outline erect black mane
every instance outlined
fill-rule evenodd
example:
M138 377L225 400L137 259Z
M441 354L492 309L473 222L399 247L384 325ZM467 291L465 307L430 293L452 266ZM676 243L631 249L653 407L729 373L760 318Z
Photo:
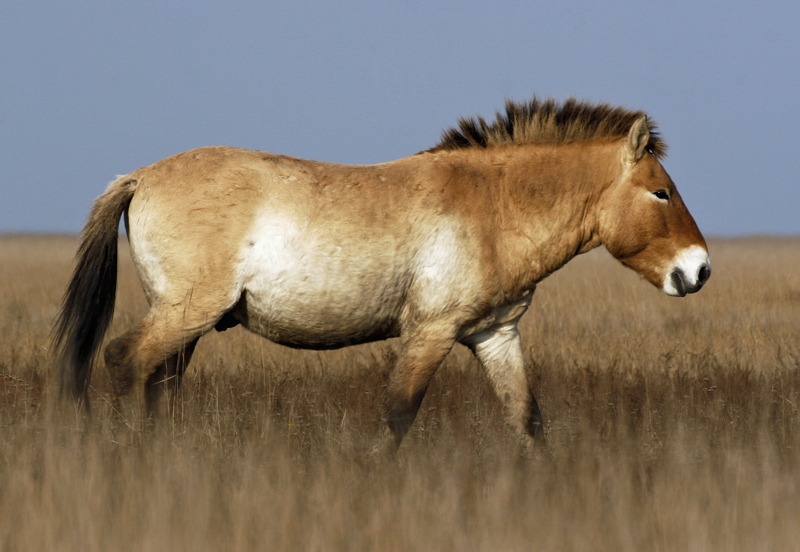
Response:
M490 123L480 116L460 119L457 127L445 131L439 143L427 152L468 148L487 148L498 144L549 142L553 143L622 138L626 136L634 123L647 115L642 111L610 106L606 103L594 104L570 98L559 105L552 97L544 100L535 97L527 103L519 103L507 99L504 113L498 111L494 122ZM667 146L661 137L654 122L648 118L647 123L651 136L645 149L660 159L666 155Z

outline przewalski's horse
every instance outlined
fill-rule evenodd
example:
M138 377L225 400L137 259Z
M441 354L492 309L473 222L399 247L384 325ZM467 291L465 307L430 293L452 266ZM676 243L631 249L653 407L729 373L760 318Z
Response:
M525 374L517 323L529 305L537 283L578 254L600 246L669 295L680 296L700 290L711 272L705 241L660 162L667 148L645 113L569 100L562 104L535 99L525 104L509 102L491 125L481 118L461 120L434 148L403 159L371 166L339 165L226 147L202 148L179 154L115 180L95 202L83 232L75 268L54 333L60 357L60 385L86 406L92 364L112 316L115 302L118 224L124 214L131 250L150 308L144 320L107 346L105 357L116 399L143 385L147 414L153 415L165 387L173 397L200 335L239 324L277 343L297 348L330 349L398 336L402 347L387 390L388 439L399 445L415 417L433 374L456 342L468 346L478 358L503 405L508 423L523 435L543 438L543 419Z

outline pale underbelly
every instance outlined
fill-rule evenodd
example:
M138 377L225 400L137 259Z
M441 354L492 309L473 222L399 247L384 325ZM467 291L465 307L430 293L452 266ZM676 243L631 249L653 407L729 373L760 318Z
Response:
M273 342L292 347L310 349L333 349L399 336L400 301L395 297L387 297L385 293L375 293L376 290L365 290L360 296L326 291L314 293L299 288L290 293L280 289L264 291L246 289L239 303L230 314L246 328L269 339Z

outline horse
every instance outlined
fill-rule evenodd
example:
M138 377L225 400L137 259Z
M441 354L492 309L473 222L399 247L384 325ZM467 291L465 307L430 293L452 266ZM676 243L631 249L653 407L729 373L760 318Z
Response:
M131 254L150 307L144 319L107 345L104 355L115 403L133 390L144 395L144 417L155 418L165 391L172 402L199 338L213 329L220 331L238 325L288 347L322 350L399 337L400 350L388 384L383 415L386 446L397 449L412 424L434 373L457 342L469 348L479 361L503 407L506 422L526 444L544 440L544 420L525 372L518 322L530 304L537 284L577 255L603 245L611 255L671 297L700 291L712 272L705 241L662 163L667 148L654 122L643 112L571 99L561 102L536 97L520 104L510 100L491 123L479 116L460 119L433 148L394 161L371 165L334 164L230 147L209 147L183 152L114 180L93 205L82 233L74 269L54 329L61 394L70 394L89 412L88 388L93 365L114 311L120 217L124 218Z

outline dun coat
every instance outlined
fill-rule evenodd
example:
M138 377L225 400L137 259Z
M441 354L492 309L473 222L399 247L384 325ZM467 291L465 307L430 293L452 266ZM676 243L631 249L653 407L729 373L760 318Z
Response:
M239 324L277 343L300 348L327 349L395 337L400 339L401 351L388 388L385 414L389 447L398 446L413 421L433 374L456 342L468 346L481 362L505 410L508 423L523 436L543 438L543 420L525 373L517 323L529 305L537 283L578 254L602 245L615 257L668 294L678 296L698 291L711 275L705 241L660 162L666 147L645 113L569 100L562 104L535 99L522 105L510 102L491 124L481 118L463 119L431 150L391 162L367 166L339 165L226 147L203 148L181 153L117 179L95 203L82 235L75 268L54 333L59 356L61 386L88 407L87 393L92 365L114 311L118 225L124 215L132 255L151 309L142 321L106 346L105 359L117 401L141 385L148 414L153 416L165 388L173 397L199 337L213 329L222 330Z

